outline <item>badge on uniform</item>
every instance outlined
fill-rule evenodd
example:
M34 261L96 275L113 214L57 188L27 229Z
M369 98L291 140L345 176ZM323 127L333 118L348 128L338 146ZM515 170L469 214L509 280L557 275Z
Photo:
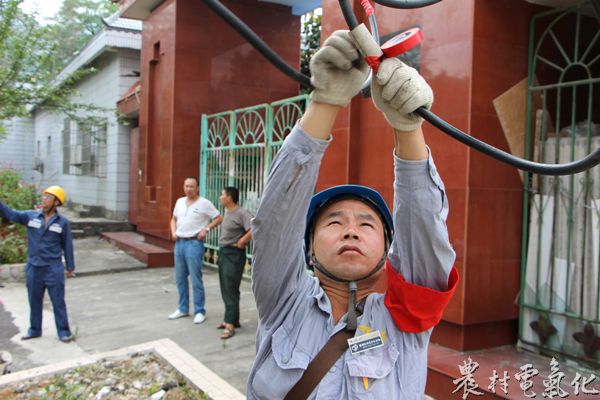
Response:
M351 338L347 340L351 354L356 355L364 352L370 350L381 347L384 345L381 333L377 330L367 334L356 337Z
M39 229L42 225L41 221L37 219L32 219L31 221L30 219L27 225L27 226L35 229Z
M62 233L62 227L58 224L54 223L56 224L52 224L48 229L53 232L60 233L58 234Z

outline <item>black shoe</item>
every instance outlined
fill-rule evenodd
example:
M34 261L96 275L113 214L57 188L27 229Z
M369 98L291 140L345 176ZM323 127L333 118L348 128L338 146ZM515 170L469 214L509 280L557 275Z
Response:
M37 338L41 336L42 335L35 336L27 334L23 336L22 335L21 340L23 340L24 341Z
M64 343L68 343L74 340L73 336L71 335L67 335L69 336L65 336L59 337L59 340Z

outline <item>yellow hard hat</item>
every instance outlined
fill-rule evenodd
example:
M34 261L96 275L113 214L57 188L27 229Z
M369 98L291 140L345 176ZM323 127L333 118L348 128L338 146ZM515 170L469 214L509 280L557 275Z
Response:
M51 186L46 189L43 193L46 194L46 193L51 194L56 197L59 201L62 206L66 201L67 197L65 190L62 187L58 186Z

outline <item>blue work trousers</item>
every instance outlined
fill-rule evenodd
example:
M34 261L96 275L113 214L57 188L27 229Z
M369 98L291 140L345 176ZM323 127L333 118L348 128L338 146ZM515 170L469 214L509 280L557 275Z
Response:
M175 246L174 254L175 258L175 278L179 296L178 309L184 313L189 313L189 295L188 276L190 276L193 290L194 310L194 314L202 313L206 315L205 304L205 291L202 278L202 271L204 252L204 242L197 240L177 240Z
M57 333L59 337L71 336L65 301L65 280L64 267L62 263L57 263L49 266L34 266L30 264L26 264L26 283L30 308L30 326L27 335L35 337L42 335L42 325L43 301L46 288L52 304Z

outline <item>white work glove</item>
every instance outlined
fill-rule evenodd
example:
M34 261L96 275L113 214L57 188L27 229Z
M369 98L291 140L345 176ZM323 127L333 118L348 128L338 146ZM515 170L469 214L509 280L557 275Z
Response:
M360 90L368 75L368 66L362 58L350 36L348 31L338 30L333 33L325 42L321 48L312 58L310 62L311 78L311 83L314 88L311 97L312 101L340 106L346 106L350 101Z
M413 68L408 66L396 58L387 58L381 63L377 74L372 80L371 94L375 105L383 114L391 126L400 131L412 131L417 129L424 120L413 111L422 106L429 109L433 102L433 92L423 77Z

